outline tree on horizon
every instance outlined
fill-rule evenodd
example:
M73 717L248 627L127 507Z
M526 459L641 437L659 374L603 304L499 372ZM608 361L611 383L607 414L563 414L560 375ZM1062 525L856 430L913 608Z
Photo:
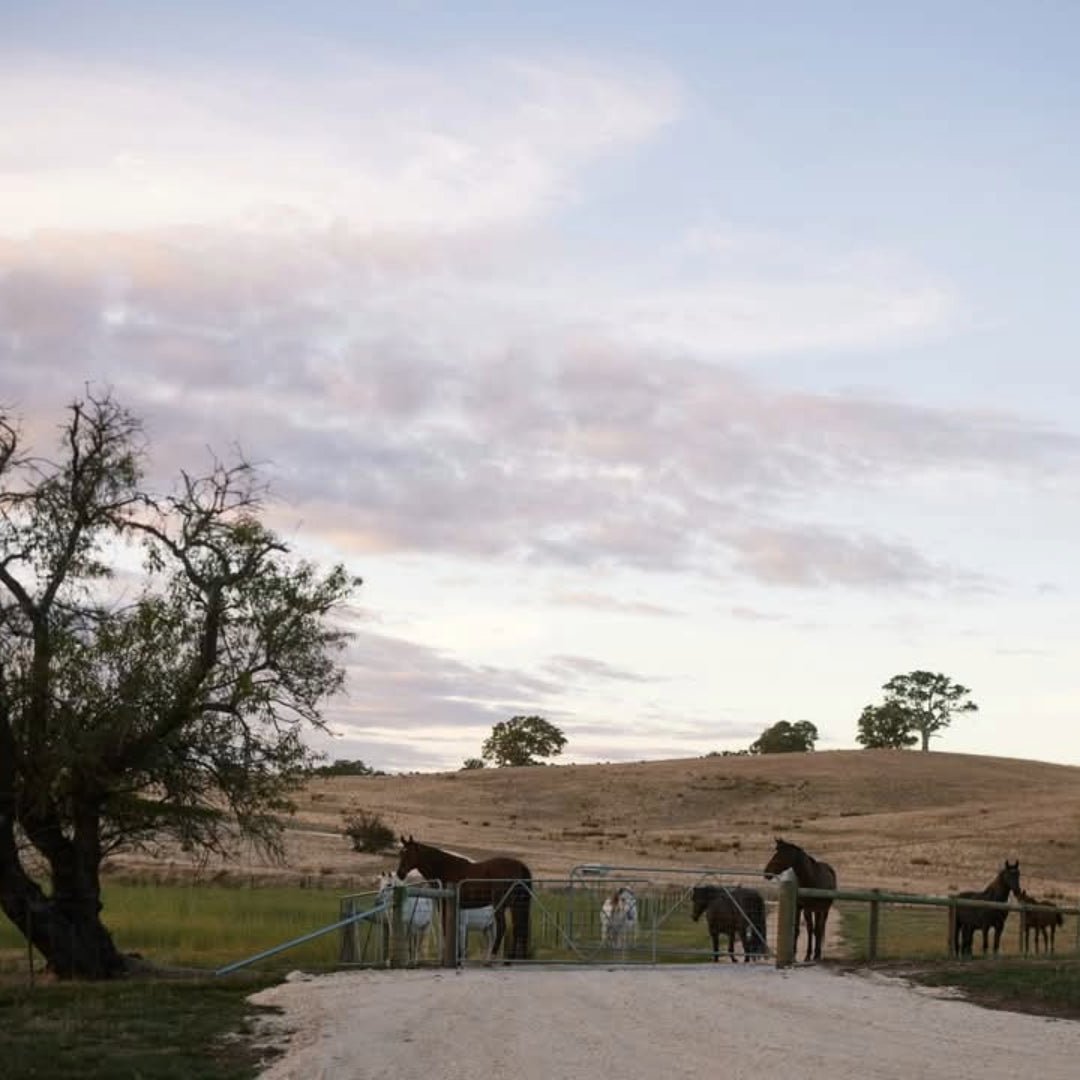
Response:
M885 717L891 731L896 732L905 727L908 733L915 733L923 752L928 752L930 739L949 727L954 714L978 711L978 706L970 698L970 690L943 674L919 669L905 674L896 675L882 686L886 696L883 705L866 707L889 710ZM864 708L863 717L868 715Z

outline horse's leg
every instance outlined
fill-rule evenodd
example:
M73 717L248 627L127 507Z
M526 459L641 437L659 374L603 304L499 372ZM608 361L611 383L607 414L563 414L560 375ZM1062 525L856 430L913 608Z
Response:
M814 960L821 960L824 932L828 914L827 910L819 910L815 915L815 937Z
M719 961L719 928L710 925L709 931L712 943L714 963Z
M512 921L512 928L515 958L523 961L529 958L530 915L531 899L530 886L519 884L514 885Z
M807 938L807 944L805 956L805 961L810 961L813 955L814 939L814 915L808 907L804 911L804 918L806 926Z
M505 934L505 906L500 904L494 909L495 933L495 940L493 948L493 955L497 955Z

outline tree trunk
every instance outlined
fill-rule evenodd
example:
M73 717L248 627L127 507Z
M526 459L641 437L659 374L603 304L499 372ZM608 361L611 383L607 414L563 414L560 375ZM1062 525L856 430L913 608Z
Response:
M35 881L27 875L16 857L13 861L8 850L0 852L0 907L22 934L47 960L49 969L60 978L105 979L125 974L126 960L118 951L108 931L100 921L100 905L97 897L59 899L46 897Z
M930 747L929 746L931 732L923 728L920 732L922 744L921 748L923 752L929 752Z
M13 786L4 788L5 774L13 773L9 762L0 762L0 908L34 947L46 958L50 970L61 978L105 979L124 974L127 965L100 918L99 858L95 857L97 836L87 851L80 851L80 845L64 837L57 826L37 820L27 832L35 846L48 861L54 894L49 898L22 865L16 840Z

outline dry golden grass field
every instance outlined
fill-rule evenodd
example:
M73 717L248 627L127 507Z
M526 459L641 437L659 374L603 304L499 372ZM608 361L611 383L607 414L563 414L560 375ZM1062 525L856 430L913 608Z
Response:
M286 864L274 867L254 853L202 871L205 877L317 881L335 889L364 889L378 871L395 865L393 850L381 855L356 854L341 831L344 814L358 809L377 813L396 831L476 857L503 850L523 856L537 877L565 878L575 864L593 862L622 866L762 868L777 834L834 864L842 887L860 886L934 893L986 886L1006 858L1020 860L1025 887L1035 895L1076 903L1080 895L1080 768L1033 761L932 752L858 750L747 757L715 757L622 764L550 766L375 777L314 779L298 797L298 814L288 823ZM127 858L114 864L116 870L176 879L191 872L182 860Z

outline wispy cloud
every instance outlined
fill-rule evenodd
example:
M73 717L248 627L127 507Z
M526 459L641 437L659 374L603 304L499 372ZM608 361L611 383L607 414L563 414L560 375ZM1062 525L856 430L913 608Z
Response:
M656 682L657 678L629 670L619 668L592 657L565 655L558 655L550 658L545 665L545 669L558 679L574 678L578 679L641 683Z
M371 56L335 54L301 74L244 70L167 73L147 68L51 65L36 58L5 58L0 105L0 233L50 228L146 228L180 224L348 223L365 230L421 229L447 231L527 218L572 196L574 172L599 154L646 139L673 116L678 98L674 82L667 76L611 71L562 57L465 61L438 69L389 65Z
M930 477L982 477L987 485L1070 482L1080 451L1076 435L1034 426L1006 413L959 412L857 397L773 389L732 367L625 341L619 329L584 336L555 320L538 336L525 316L495 305L490 321L470 308L469 291L517 265L499 244L436 240L421 259L415 244L371 243L336 229L288 237L178 230L137 236L54 236L0 246L0 348L9 399L31 410L57 407L57 387L74 394L86 379L113 384L130 405L147 417L164 465L199 459L208 443L221 447L221 432L270 467L290 520L354 553L416 552L527 559L537 563L739 574L770 584L869 586L957 580L957 572L904 539L826 526L813 510L815 497L852 490L888 492Z

